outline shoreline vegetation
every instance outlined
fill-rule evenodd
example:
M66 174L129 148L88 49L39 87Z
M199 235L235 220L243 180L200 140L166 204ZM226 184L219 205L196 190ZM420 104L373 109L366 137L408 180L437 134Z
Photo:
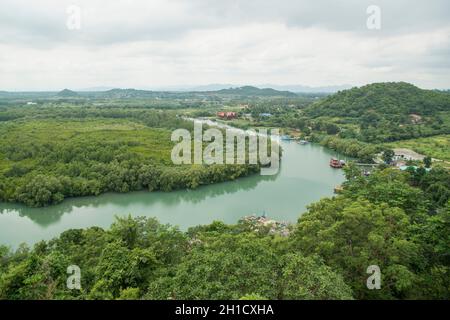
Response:
M233 226L219 222L193 227L184 232L170 225L162 225L152 218L118 217L108 230L97 227L67 230L52 240L38 242L32 249L23 244L15 252L0 245L0 299L237 299L448 299L450 295L448 246L450 242L448 231L450 220L450 173L438 169L428 172L395 170L390 168L376 171L368 177L363 176L357 167L351 165L345 169L347 179L341 194L312 203L296 224L285 225L257 217L246 217ZM81 290L69 290L66 285L66 266L75 264L82 271ZM368 290L366 286L367 268L372 265L379 266L382 276L381 290Z
M169 191L177 189L192 189L202 185L232 180L258 172L260 165L200 165L174 166L169 158L174 143L170 141L171 128L180 128L192 129L192 123L180 119L172 113L149 110L123 110L88 108L64 108L50 107L34 110L12 109L21 115L15 120L7 121L0 126L0 147L2 151L0 157L0 201L22 203L32 207L39 207L59 203L66 197L90 196L108 192L124 192L144 190L155 191Z

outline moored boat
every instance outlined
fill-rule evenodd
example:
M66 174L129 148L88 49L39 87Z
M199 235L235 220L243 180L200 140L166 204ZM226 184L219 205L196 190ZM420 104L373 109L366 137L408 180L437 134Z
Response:
M343 160L339 160L335 158L332 158L329 163L332 168L341 168L345 165L345 161Z

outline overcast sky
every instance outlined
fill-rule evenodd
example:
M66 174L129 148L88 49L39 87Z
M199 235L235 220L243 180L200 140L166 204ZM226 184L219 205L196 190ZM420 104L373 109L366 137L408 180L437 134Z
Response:
M324 86L346 84L356 85L384 81L407 81L424 88L450 88L450 1L446 0L253 0L116 0L112 1L82 0L67 1L63 0L0 0L0 90L59 90L63 88L77 89L101 86L147 88L158 88L166 86L187 86L217 83L250 84L301 84L311 86ZM368 29L366 23L369 16L366 11L369 5L378 5L381 10L381 29ZM72 4L81 8L81 25L79 30L73 23L73 11L67 11Z

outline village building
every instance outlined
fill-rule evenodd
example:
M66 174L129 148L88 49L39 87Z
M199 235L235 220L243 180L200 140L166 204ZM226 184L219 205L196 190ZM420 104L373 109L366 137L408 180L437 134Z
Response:
M218 112L217 115L220 118L228 119L232 119L237 117L237 113L235 112Z
M425 156L414 151L410 149L404 148L395 148L391 150L395 151L394 152L394 155L392 159L392 164L398 167L406 165L408 161L422 161L426 157ZM383 153L380 153L375 156L374 162L379 164L384 163L383 158L382 160Z

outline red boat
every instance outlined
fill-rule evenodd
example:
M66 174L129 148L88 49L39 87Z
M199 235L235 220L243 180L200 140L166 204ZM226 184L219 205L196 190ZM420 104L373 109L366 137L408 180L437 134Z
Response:
M341 168L345 165L345 161L336 159L337 158L332 158L330 161L330 166L333 168Z

